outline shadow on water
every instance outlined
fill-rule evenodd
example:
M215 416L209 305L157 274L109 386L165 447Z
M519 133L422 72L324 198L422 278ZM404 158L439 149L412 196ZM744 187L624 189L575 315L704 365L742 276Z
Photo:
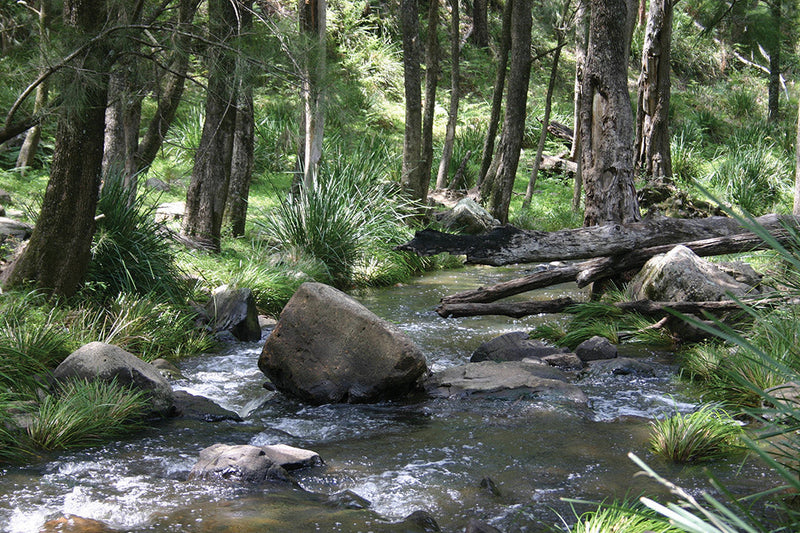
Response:
M444 531L461 531L472 516L505 531L546 531L560 523L559 515L574 523L574 513L562 497L599 501L644 493L665 497L663 489L641 476L626 455L630 450L695 492L708 487L703 467L679 468L664 464L647 453L648 419L676 410L691 410L695 402L676 380L670 355L642 351L636 355L655 365L656 377L611 376L590 378L577 382L591 399L591 408L524 398L511 401L430 399L372 405L306 406L263 388L264 378L256 366L261 342L231 345L226 352L193 358L180 363L185 378L173 386L208 397L243 416L244 422L167 421L136 438L78 452L65 453L27 468L8 468L0 472L0 529L11 532L38 531L47 519L68 514L99 520L119 531L192 532L417 531L398 522L416 510L430 511ZM434 371L465 362L480 343L504 332L527 330L540 321L564 319L551 316L514 320L501 317L442 319L431 310L443 295L519 276L519 270L476 267L431 274L395 287L360 292L355 296L378 315L400 326L423 348ZM313 449L323 457L326 465L296 472L300 487L281 485L247 487L186 479L199 451L216 442L263 445L281 443ZM767 474L755 461L741 458L706 466L738 493L753 493L769 485ZM582 296L573 285L537 292L535 297ZM330 497L346 490L372 503L364 509L357 499Z

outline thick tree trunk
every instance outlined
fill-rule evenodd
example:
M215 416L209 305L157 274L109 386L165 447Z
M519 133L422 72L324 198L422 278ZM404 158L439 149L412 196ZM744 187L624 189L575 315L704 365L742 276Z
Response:
M522 207L526 209L529 207L537 180L550 121L551 106L554 89L561 50L563 46L563 33L559 29L558 44L554 52L553 60L549 82L545 100L545 105L544 116L542 122L542 127L533 166Z
M651 0L642 56L642 68L638 83L637 124L636 148L638 168L644 171L648 177L659 178L672 177L670 134L669 126L671 43L673 0Z
M418 6L416 0L401 0L401 23L403 42L404 87L405 97L405 122L401 184L404 191L411 198L424 202L427 196L426 192L429 176L424 176L422 170L421 124L422 120L420 79Z
M129 192L129 204L135 200L137 185L137 171L136 164L141 116L142 97L132 85L127 65L122 64L110 75L109 88L110 100L106 109L106 117L103 165L102 175L104 180L115 179L121 179L123 187Z
M472 19L472 29L469 36L469 40L477 47L484 48L488 48L489 44L488 17L487 0L473 0Z
M467 263L499 266L520 263L536 263L560 260L573 260L625 254L638 249L742 234L750 231L731 218L719 216L699 219L688 219L660 218L620 225L595 226L549 232L517 229L512 226L505 226L481 235L457 235L428 230L418 231L413 241L397 247L398 250L409 251L422 255L433 255L444 252L456 255L467 255ZM798 228L798 219L789 216L765 215L755 221L773 233L780 230L787 224Z
M66 102L59 118L49 180L36 226L25 250L3 273L2 280L6 287L32 281L38 286L59 295L70 296L77 291L84 278L91 256L91 244L95 228L94 218L99 188L103 150L104 119L107 94L107 73L110 68L108 48L98 43L87 50L80 63L68 71L72 74L63 80L62 95L80 85L83 96L82 102ZM64 5L64 23L75 30L75 36L88 39L97 34L106 21L106 2L94 0L65 0Z
M446 132L442 155L437 174L436 187L440 189L447 187L448 172L452 156L456 130L460 93L459 84L460 70L459 66L460 44L460 36L459 27L460 23L459 10L459 0L450 0L451 12L451 91Z
M326 62L326 22L327 0L300 0L299 4L300 26L301 32L305 34L311 44L310 50L304 53L301 91L304 107L303 117L305 122L304 134L304 163L303 167L304 177L304 184L308 189L312 188L316 179L322 154L322 146L324 130L324 113Z
M24 169L33 165L38 147L41 137L41 126L38 122L27 132L17 158L16 166L24 170ZM51 0L40 0L38 14L38 30L40 42L42 49L48 41L48 30L50 22ZM46 106L49 92L49 80L45 79L42 83L37 86L34 105L34 114L38 114Z
M572 210L577 213L580 208L583 184L581 157L581 94L583 83L586 53L588 45L589 30L587 9L589 0L577 0L575 19L575 61L576 65L574 89L574 110L573 121L574 139L569 158L577 163L577 168L574 178L572 206Z
M162 84L157 81L156 88L157 107L153 117L148 124L148 128L136 151L135 174L146 171L154 160L173 121L178 107L181 101L190 57L189 50L192 34L191 27L200 0L179 0L178 11L178 31L173 40L175 47L169 69L164 75L165 80Z
M240 56L237 60L236 82L237 88L235 124L231 161L231 172L226 209L226 214L231 230L232 237L244 236L250 186L254 162L254 136L253 75L246 59ZM252 29L252 0L245 0L241 2L243 8L240 15L241 25L240 35L248 35Z
M209 26L211 37L219 44L208 46L208 66L209 70L205 117L205 121L187 194L185 214L182 233L211 251L219 252L223 214L226 203L230 177L233 134L235 123L235 103L234 84L230 83L234 77L235 61L226 48L236 28L235 12L229 0L209 0Z
M494 151L494 146L501 114L503 93L504 93L509 50L511 45L511 17L514 0L506 0L502 20L501 36L496 60L497 66L492 101L491 111L482 156L481 166L478 177L476 187L482 191L491 191L491 184L484 184L493 159ZM483 197L488 197L488 194L482 194Z
M436 95L439 73L439 42L438 35L439 13L439 0L429 0L429 8L427 18L427 33L425 55L425 90L424 113L422 125L421 171L424 190L423 197L427 197L428 189L431 178L433 155L433 130L435 111Z
M634 145L633 119L627 85L627 59L628 3L624 0L591 0L589 40L581 99L581 147L583 182L586 193L584 224L588 226L633 222L641 219L634 184Z
M511 56L509 78L503 129L497 155L497 169L492 180L493 184L489 205L491 215L505 224L508 220L508 211L519 161L522 142L524 134L528 88L530 76L531 58L530 52L532 19L531 14L531 0L514 0L511 28L512 28Z

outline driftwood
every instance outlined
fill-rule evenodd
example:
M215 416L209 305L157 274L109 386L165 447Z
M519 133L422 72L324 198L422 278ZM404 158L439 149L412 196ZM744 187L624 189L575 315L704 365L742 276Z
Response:
M719 216L699 219L658 218L624 225L617 224L549 232L530 230L521 230L512 226L503 226L485 234L473 236L448 234L432 230L419 231L411 241L396 248L399 250L414 252L420 255L433 255L444 252L456 255L466 255L467 263L497 266L520 263L539 263L560 260L573 260L617 256L645 248L746 234L750 231L733 218ZM772 233L778 233L788 226L797 228L800 218L789 216L765 215L755 220Z
M577 170L577 163L564 158L543 154L539 169L544 171L559 172L566 171L568 175L574 175Z
M598 258L582 262L553 266L525 276L490 286L462 292L442 298L442 304L471 303L487 303L532 290L566 282L575 281L579 287L583 287L595 281L609 277L619 272L640 268L653 256L670 251L676 245L671 244L635 250L620 256ZM724 237L681 243L700 256L706 256L745 252L765 248L765 244L761 238L751 233L747 233L728 237ZM781 242L788 240L788 233L784 231L776 231L773 235Z
M492 315L499 315L517 318L544 313L549 314L563 312L573 305L583 303L568 297L550 300L521 302L467 303L450 303L438 305L436 312L444 318ZM669 310L685 314L717 313L741 310L741 303L734 300L690 302L657 302L648 300L628 301L611 304L626 312L634 312L650 317L668 316L672 313ZM757 303L761 305L771 305L780 300L748 300L749 303Z

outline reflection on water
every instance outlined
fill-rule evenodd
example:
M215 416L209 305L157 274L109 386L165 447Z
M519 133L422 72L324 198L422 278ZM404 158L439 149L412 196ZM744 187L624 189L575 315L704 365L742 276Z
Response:
M631 450L696 492L707 485L702 468L669 468L647 453L648 418L693 407L693 401L672 377L674 368L667 354L638 353L657 368L656 377L607 376L578 382L591 399L591 409L566 405L546 405L526 400L500 401L429 400L368 405L307 406L262 388L264 378L256 367L261 342L232 345L228 351L181 362L184 377L174 387L205 396L242 415L246 421L211 423L174 419L131 439L83 451L60 454L29 467L0 470L0 529L11 532L36 532L48 518L72 514L103 521L117 530L166 532L401 531L406 529L391 524L420 509L431 512L445 531L461 531L471 517L477 517L504 531L543 531L563 520L574 521L573 511L561 498L599 500L644 492L665 496L661 489L637 474L626 454ZM428 275L397 287L359 292L356 297L380 316L398 325L424 349L434 370L465 362L480 343L504 332L528 330L539 322L563 319L552 315L515 320L502 317L441 318L432 310L443 295L520 276L520 269L477 267ZM281 443L314 449L327 464L297 473L299 487L276 485L251 487L185 480L200 450L216 442L263 445ZM751 461L711 464L712 471L744 494L770 486L763 472ZM330 501L329 496L347 489L372 502L370 509L356 509ZM574 285L536 292L535 298L582 297ZM480 485L487 476L499 488L496 494Z

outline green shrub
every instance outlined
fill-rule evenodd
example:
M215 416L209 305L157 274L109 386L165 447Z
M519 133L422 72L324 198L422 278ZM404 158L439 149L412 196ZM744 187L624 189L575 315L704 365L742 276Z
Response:
M650 449L658 455L676 463L702 462L723 457L740 446L741 428L733 418L719 406L708 404L689 414L677 412L673 416L651 422Z

